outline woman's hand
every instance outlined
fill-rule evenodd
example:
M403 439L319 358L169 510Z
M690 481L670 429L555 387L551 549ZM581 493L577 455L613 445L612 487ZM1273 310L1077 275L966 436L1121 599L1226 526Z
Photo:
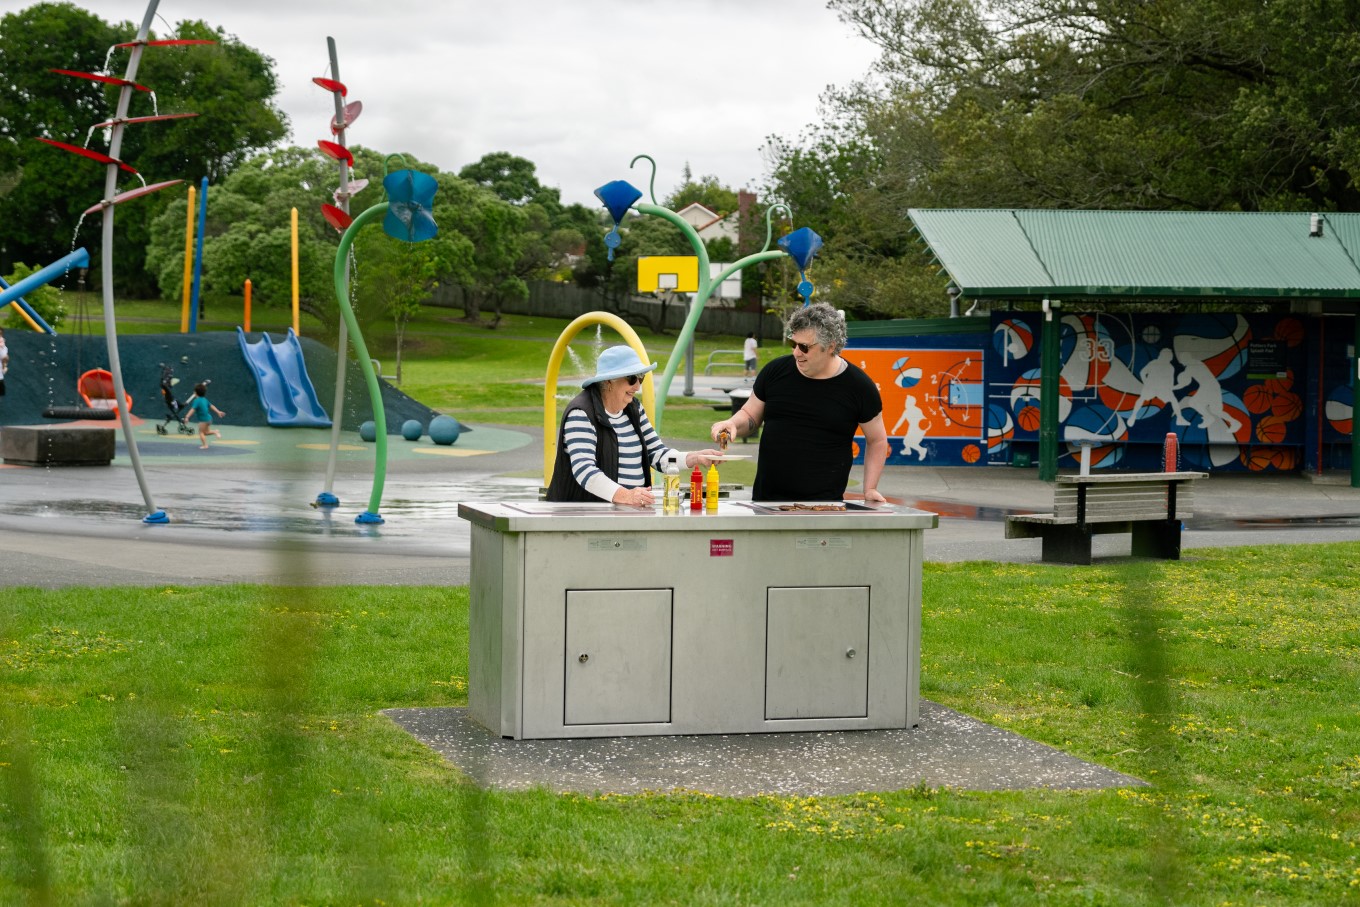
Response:
M639 487L637 488L621 488L613 495L613 503L621 505L641 508L654 506L654 493L650 487Z
M722 451L715 449L707 449L685 453L684 467L691 468L695 466L706 467L712 464L715 458L722 456Z

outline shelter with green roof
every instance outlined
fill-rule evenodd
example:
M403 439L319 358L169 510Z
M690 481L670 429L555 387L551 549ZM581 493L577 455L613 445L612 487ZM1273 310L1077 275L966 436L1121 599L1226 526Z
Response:
M916 331L874 322L851 325L851 356L860 349L882 389L895 462L1018 464L1038 460L1041 479L1077 462L1082 445L1091 446L1094 468L1158 469L1165 435L1176 435L1185 468L1291 471L1349 467L1357 461L1351 427L1360 275L1360 214L986 209L911 209L908 214L946 281L951 316ZM967 360L967 368L941 367Z

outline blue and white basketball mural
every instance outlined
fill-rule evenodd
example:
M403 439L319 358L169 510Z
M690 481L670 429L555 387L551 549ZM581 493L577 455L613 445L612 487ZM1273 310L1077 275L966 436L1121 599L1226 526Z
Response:
M1166 434L1178 438L1184 469L1296 469L1305 435L1298 395L1287 386L1305 367L1304 333L1294 317L1227 315L1066 314L1060 317L1059 407L1060 468L1076 466L1083 443L1092 447L1092 468L1158 469ZM1013 432L1001 454L1028 448L1037 456L1040 343L1037 331L1029 335L1028 351L1019 356L1022 345L1011 342L1016 314L994 314L992 340L986 365L990 402L1004 404L1013 418ZM988 444L988 461L998 462L998 445ZM1258 401L1264 408L1254 413L1243 399Z
M1040 423L1042 331L1059 330L1057 419L1060 469L1076 469L1082 448L1089 445L1095 469L1159 470L1167 434L1178 439L1182 468L1196 470L1291 471L1304 466L1305 450L1316 451L1324 469L1348 463L1353 401L1352 326L1328 329L1326 318L1308 322L1293 314L1177 313L1059 314L1049 323L1038 312L996 312L985 326L958 333L857 339L845 356L863 367L880 387L890 442L889 463L904 465L995 465L1037 460Z

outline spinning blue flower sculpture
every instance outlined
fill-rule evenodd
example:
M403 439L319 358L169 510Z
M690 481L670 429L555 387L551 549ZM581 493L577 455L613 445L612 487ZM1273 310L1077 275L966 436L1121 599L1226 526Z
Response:
M360 214L344 231L336 255L333 275L336 297L369 392L375 428L375 474L368 510L356 516L355 523L379 524L384 522L379 510L385 477L387 450L386 420L379 383L349 299L349 251L359 228L382 214L385 234L399 240L413 243L433 239L437 234L437 226L431 214L437 183L433 176L409 169L389 173L382 182L389 200L372 206Z
M596 189L594 193L606 207L614 221L615 227L605 236L605 243L608 248L608 260L613 261L615 249L622 243L618 228L628 209L642 196L642 192L626 181L616 180Z
M428 174L408 169L393 172L384 178L383 185L388 198L388 210L383 223L384 232L393 238L408 242L419 242L434 238L437 234L437 226L431 214L434 196L438 186L436 180Z
M640 215L661 217L676 226L689 242L698 265L698 290L694 295L684 324L679 333L674 350L661 374L653 408L649 414L653 426L660 430L666 400L672 380L694 335L697 324L710 296L728 277L753 264L781 259L786 255L794 259L800 272L798 291L807 305L815 288L805 273L824 240L808 227L797 230L778 241L782 251L772 250L772 214L780 209L792 220L792 211L783 202L772 205L766 210L766 240L761 250L744 256L737 261L717 268L712 268L707 248L694 226L675 212L657 204L655 192L656 164L648 155L636 155L630 164L630 168L642 159L651 163L650 203L639 201L643 193L625 180L615 180L596 189L594 193L610 213L615 225L605 237L610 262L621 243L619 226L631 207Z
M810 305L810 298L814 290L814 286L804 273L823 244L822 238L810 228L803 227L779 239L777 243L798 265L800 272L800 281L797 290L804 300L804 306Z

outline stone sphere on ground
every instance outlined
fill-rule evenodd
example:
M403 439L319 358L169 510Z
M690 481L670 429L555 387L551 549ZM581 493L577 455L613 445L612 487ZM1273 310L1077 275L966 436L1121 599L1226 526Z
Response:
M411 419L404 422L401 429L402 436L409 441L415 441L419 439L424 432L423 425L417 420Z
M460 425L456 419L447 415L438 415L431 422L429 428L429 436L434 443L441 445L451 445L455 443L460 435Z
M376 429L375 422L370 420L362 423L359 428L359 434L362 441L369 442L376 442Z

